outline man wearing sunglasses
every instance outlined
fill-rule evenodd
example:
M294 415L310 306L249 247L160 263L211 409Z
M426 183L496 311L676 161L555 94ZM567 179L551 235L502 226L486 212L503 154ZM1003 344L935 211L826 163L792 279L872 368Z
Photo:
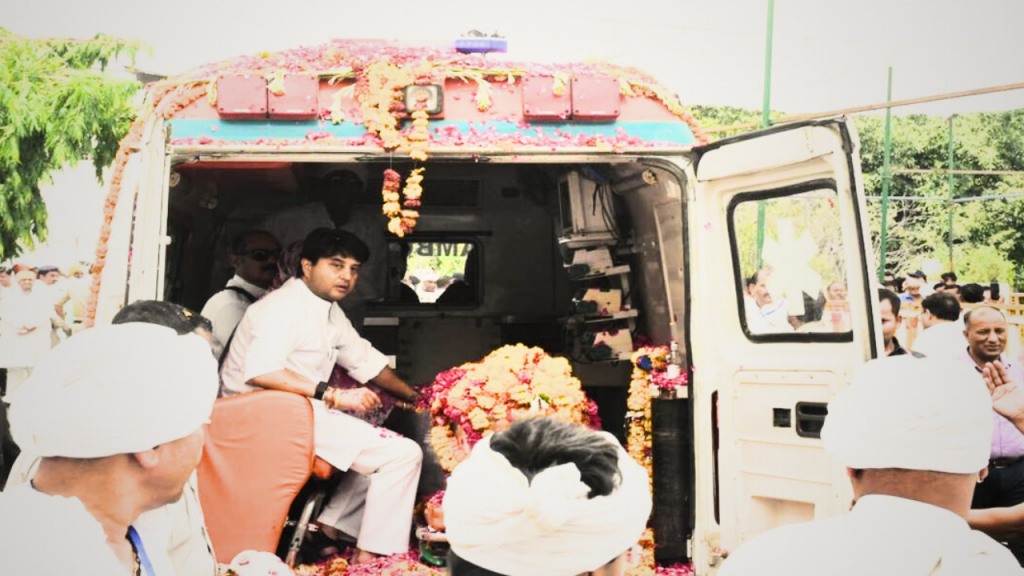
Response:
M239 234L232 243L232 249L229 259L236 273L227 283L225 289L213 295L202 309L201 314L212 322L213 352L219 358L249 305L264 295L277 275L277 261L282 248L277 239L269 232L258 230L251 230Z

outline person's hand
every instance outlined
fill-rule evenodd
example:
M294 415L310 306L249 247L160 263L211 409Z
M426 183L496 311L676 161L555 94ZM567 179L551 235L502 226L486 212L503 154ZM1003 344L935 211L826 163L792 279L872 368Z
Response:
M347 389L331 388L324 397L325 404L330 408L350 411L361 414L380 407L381 403L379 396L372 391L366 388L361 387L359 388Z
M994 409L1001 415L1013 421L1024 420L1024 383L1013 382L1009 377L1005 367L1000 361L986 363L982 370L982 375L991 395Z
M32 332L37 328L35 327L23 327L18 331L18 335L26 335Z

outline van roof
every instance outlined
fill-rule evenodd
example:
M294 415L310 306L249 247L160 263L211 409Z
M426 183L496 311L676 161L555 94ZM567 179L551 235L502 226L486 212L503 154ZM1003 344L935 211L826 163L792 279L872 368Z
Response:
M171 146L188 149L217 149L245 147L273 147L277 150L303 149L362 148L371 153L392 151L422 158L427 152L453 149L483 153L536 151L613 152L683 149L709 142L697 121L672 92L641 70L599 62L561 64L516 62L492 55L463 54L448 46L413 46L390 42L337 40L323 45L239 56L201 66L182 74L149 84L144 112L165 118L172 129ZM411 137L417 129L400 101L405 92L430 84L439 87L440 112L431 110L419 124L421 137Z

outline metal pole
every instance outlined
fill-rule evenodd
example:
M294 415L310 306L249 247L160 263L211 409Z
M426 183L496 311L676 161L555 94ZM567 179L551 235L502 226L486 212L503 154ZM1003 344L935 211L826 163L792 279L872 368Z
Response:
M766 40L764 85L761 127L766 128L771 125L770 112L771 72L772 46L773 40L774 0L768 0L768 11ZM762 257L765 231L766 207L764 201L759 201L758 206L757 237L757 269L761 268L763 264Z
M889 191L891 176L890 168L891 148L891 108L886 108L883 157L883 174L881 208L880 247L880 255L878 277L880 283L884 283L884 278L886 266L887 244L887 230L889 199ZM892 102L892 75L893 69L890 65L888 72L888 79L887 102Z
M949 271L955 271L953 251L954 221L954 211L955 207L954 196L955 191L954 156L954 115L950 115L949 122L948 157L948 166L950 171L948 175L949 199L948 230Z
M770 126L771 122L770 115L771 74L773 35L774 5L774 0L768 0L768 10L766 39L764 84L762 113L761 124L762 128Z

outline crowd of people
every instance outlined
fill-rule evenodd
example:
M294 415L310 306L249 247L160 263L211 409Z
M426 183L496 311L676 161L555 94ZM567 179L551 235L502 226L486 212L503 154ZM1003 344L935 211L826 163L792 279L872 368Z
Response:
M57 266L45 265L33 268L20 264L0 264L0 336L4 344L0 347L0 369L6 369L6 377L0 380L0 396L11 393L31 375L32 370L48 350L82 328L85 317L91 279L86 264L74 263L64 273Z

